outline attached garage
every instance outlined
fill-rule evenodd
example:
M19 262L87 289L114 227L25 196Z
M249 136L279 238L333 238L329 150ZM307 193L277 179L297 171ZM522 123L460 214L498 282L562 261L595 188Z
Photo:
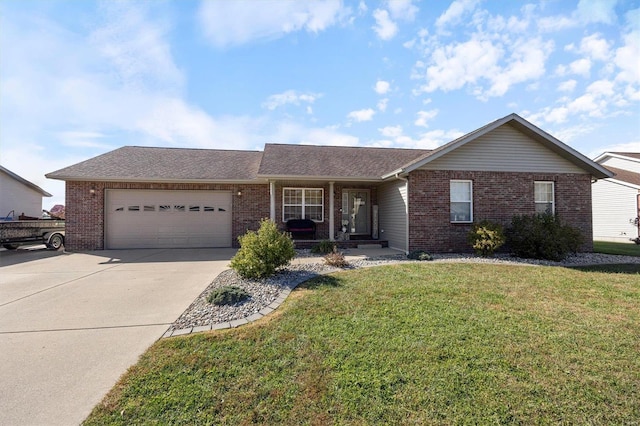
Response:
M198 191L138 190L106 189L105 210L105 246L109 249L142 248L184 248L207 247L232 247L232 194L228 191Z

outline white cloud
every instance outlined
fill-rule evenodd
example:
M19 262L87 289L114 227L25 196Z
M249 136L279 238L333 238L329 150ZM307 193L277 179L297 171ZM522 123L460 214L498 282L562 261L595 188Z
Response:
M449 91L462 88L465 84L474 84L481 78L485 78L498 73L497 62L503 54L502 48L493 44L487 40L480 40L475 38L465 42L453 44L438 48L433 53L431 59L433 64L427 68L426 75L427 84L421 88L428 93L437 90Z
M244 44L260 40L270 40L280 38L286 34L303 30L313 33L321 32L345 19L352 12L345 8L340 0L302 1L293 1L211 0L202 2L199 12L200 27L209 42L215 47L222 48Z
M588 58L583 58L572 62L569 65L569 69L570 73L580 75L584 77L588 77L590 73L591 67L591 62Z
M620 70L620 71L616 78L619 81L627 83L636 84L640 83L640 62L638 58L640 58L640 30L637 30L624 35L623 38L625 45L615 50L614 63Z
M572 92L575 88L577 84L577 80L570 79L559 84L558 86L558 90L564 92Z
M580 45L580 51L592 59L603 61L607 61L610 57L610 45L608 41L602 38L601 38L600 34L593 34L583 38Z
M440 110L436 109L431 109L433 110L425 111L418 111L417 115L417 119L415 120L414 125L422 127L428 127L428 121L429 121L436 117Z
M447 10L438 17L436 21L436 25L440 30L449 25L454 26L460 22L461 22L462 18L472 12L476 7L480 0L456 0L451 3Z
M577 19L579 19L581 23L596 23L613 24L616 20L616 14L614 9L618 0L580 0L574 13Z
M397 125L399 126L387 126L383 128L378 129L381 134L386 137L396 138L402 135L403 131L402 126Z
M386 81L382 80L378 80L374 88L375 92L381 95L388 93L390 89L390 83Z
M347 146L358 146L360 141L358 137L340 132L337 128L326 127L310 128L305 127L293 122L283 122L278 124L276 129L269 138L269 140L281 143L297 144L316 145Z
M375 111L373 109L369 108L365 109L353 111L349 113L347 117L357 122L370 121L372 120L374 115L375 115Z
M377 9L373 11L373 16L376 22L376 26L372 27L380 39L385 40L389 40L393 38L397 34L398 30L397 24L390 19L389 14L386 10L381 9Z
M400 19L410 21L414 20L415 16L418 11L418 7L413 4L412 0L388 0L387 5L392 17L395 19Z
M142 86L148 89L180 89L184 80L182 73L175 64L171 55L170 46L165 37L169 29L165 23L149 20L148 3L103 2L100 7L105 15L105 25L97 29L91 35L91 42L103 56L113 64L121 80L126 86L134 89Z
M319 98L322 97L322 94L316 93L299 93L294 90L287 90L287 91L269 96L266 101L262 105L263 107L272 110L289 104L298 105L302 102L312 104Z
M605 145L597 149L590 152L588 157L594 159L599 156L605 152L633 152L637 153L640 152L640 140L635 141L609 145Z
M377 104L377 107L379 111L384 112L386 111L389 99L387 98L382 98L384 99L380 99Z

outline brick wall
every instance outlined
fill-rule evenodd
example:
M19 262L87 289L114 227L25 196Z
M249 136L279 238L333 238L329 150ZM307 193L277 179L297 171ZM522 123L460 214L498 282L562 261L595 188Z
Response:
M258 230L260 219L269 217L269 187L265 184L240 185L224 184L192 184L158 183L93 182L66 182L66 225L65 247L69 250L76 251L97 250L104 249L104 219L105 189L141 189L164 190L223 190L232 192L232 209L233 213L232 222L232 239L234 246L238 246L237 237L243 234L248 230ZM237 195L238 191L242 192L241 196ZM95 191L91 194L91 189Z
M555 181L555 211L562 221L580 229L586 240L583 251L592 251L591 176L581 174L548 174L496 172L443 171L416 170L409 175L409 217L410 229L409 242L410 250L422 249L431 252L462 252L471 250L466 240L471 224L451 224L450 219L450 179L473 180L473 221L490 220L508 225L514 215L526 215L535 213L534 198L534 181Z

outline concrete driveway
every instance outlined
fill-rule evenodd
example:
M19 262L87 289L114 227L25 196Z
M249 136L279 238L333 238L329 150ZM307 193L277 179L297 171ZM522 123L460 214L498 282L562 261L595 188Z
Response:
M235 251L231 249L159 249L155 250L126 250L73 253L38 251L0 252L0 424L23 425L62 425L79 424L126 370L137 361L138 357L166 331L169 326L228 264Z

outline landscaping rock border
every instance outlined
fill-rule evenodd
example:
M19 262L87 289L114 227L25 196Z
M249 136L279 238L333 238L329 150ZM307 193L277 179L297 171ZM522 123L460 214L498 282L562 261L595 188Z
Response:
M214 329L233 328L258 319L270 313L278 307L295 287L311 278L343 269L325 265L319 257L318 262L293 265L283 269L270 278L259 280L249 280L241 278L234 270L227 270L218 275L213 281L169 328L163 337L175 336ZM497 264L511 264L547 266L583 266L603 264L620 264L627 263L640 264L640 257L610 255L594 253L583 253L570 256L561 262L517 258L507 255L497 255L491 258L485 258L467 254L436 254L431 262L467 262ZM212 290L224 286L235 286L245 289L251 296L247 301L232 305L218 306L207 302L207 297ZM402 254L397 255L365 258L350 261L347 269L351 269L401 263L414 263L419 261L409 260ZM297 258L317 257L306 250L297 251Z

